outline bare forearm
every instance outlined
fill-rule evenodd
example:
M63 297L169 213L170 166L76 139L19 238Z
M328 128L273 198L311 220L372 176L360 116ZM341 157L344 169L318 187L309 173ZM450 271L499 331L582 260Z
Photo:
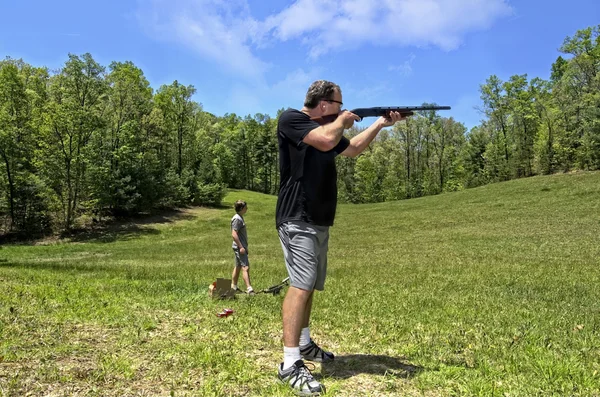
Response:
M347 157L355 157L362 153L371 142L383 128L392 126L397 122L403 120L409 116L404 116L399 112L391 111L388 117L381 117L367 129L350 140L350 145L341 154Z
M312 130L303 138L303 142L321 151L329 151L335 148L342 138L344 130L352 127L352 126L359 117L348 111L342 111L336 117L335 121L320 126Z
M382 127L378 123L374 123L368 128L359 134L354 137L350 140L350 144L355 150L356 154L361 154L377 135L381 131Z

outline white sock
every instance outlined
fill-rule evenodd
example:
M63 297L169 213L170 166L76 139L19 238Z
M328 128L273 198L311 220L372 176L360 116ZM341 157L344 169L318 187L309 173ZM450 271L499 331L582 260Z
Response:
M237 290L238 288L236 284L231 284L231 289Z
M311 339L310 338L310 327L306 327L301 330L301 332L299 341L299 345L303 347L309 344Z
M253 290L252 286L248 286L247 289L247 291L248 293L253 291Z
M284 355L283 370L290 368L296 361L301 359L300 351L300 347L285 347L284 345Z

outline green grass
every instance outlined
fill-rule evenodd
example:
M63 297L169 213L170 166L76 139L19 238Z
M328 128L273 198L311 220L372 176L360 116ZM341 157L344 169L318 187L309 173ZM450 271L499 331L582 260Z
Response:
M331 396L600 396L600 173L580 173L518 180L450 194L398 202L369 205L339 205L336 224L331 230L328 279L325 292L316 295L311 328L314 339L337 354L336 363L315 367ZM4 246L0 251L0 396L292 396L276 379L276 366L282 358L280 295L241 296L233 301L214 301L207 297L208 285L218 277L230 277L233 261L229 229L233 201L247 199L251 270L254 287L260 289L286 278L281 250L274 226L275 197L235 190L226 197L225 208L187 210L68 242ZM228 318L216 318L216 313L229 306L236 312Z

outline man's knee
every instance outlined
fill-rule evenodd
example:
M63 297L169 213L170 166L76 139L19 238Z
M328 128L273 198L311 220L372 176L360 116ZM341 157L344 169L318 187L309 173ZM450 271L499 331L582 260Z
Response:
M287 295L291 295L293 296L295 300L307 302L313 294L314 290L308 290L292 286L291 285L288 289Z

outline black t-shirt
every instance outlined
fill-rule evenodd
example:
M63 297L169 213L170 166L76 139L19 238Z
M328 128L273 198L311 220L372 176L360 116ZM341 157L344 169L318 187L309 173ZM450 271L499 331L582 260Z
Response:
M279 116L277 132L278 136L280 164L280 186L276 211L276 225L278 226L287 221L297 220L320 226L329 226L333 225L336 209L337 199L337 175L335 163L335 157L346 149L350 143L348 139L343 137L333 150L323 152L303 142L303 138L312 130L320 126L306 114L294 109L288 109Z

